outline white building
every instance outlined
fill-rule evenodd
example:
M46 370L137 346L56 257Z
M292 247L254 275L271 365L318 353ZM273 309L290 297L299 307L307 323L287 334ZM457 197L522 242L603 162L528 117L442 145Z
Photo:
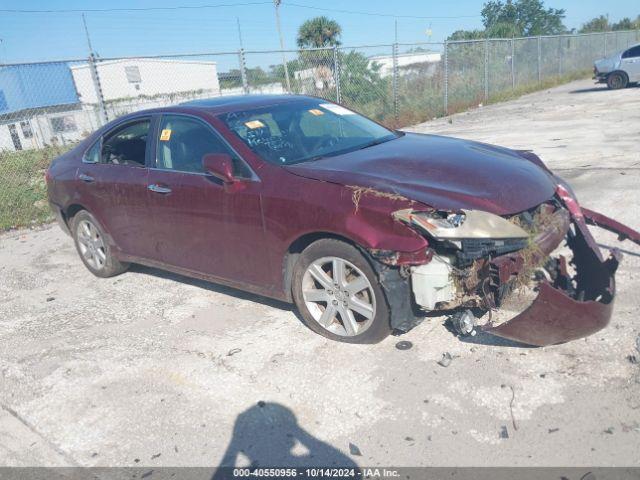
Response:
M296 84L301 93L310 94L316 94L316 95L325 90L335 87L335 80L333 70L327 66L321 65L319 66L296 71L293 73Z
M100 126L98 99L88 63L70 65L62 61L49 64L26 64L13 67L0 67L0 150L17 150L41 148L47 145L73 143L83 138ZM130 58L125 59L97 61L97 70L109 121L121 115L138 110L169 105L196 98L203 98L221 95L216 63L195 60Z
M400 74L404 72L410 71L414 68L427 67L437 64L441 61L441 53L437 52L412 52L397 55L397 64ZM393 55L381 55L369 57L369 68L376 64L380 66L379 72L381 77L391 76L393 73Z
M192 60L136 58L98 61L96 65L103 96L105 102L130 100L139 97L160 97L169 95L209 93L211 95L219 95L220 89L217 73L216 63ZM92 79L89 63L70 67L80 102L84 104L97 104L98 100Z

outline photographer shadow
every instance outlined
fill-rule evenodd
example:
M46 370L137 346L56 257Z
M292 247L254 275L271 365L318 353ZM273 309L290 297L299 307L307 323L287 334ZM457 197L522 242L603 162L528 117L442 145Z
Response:
M227 467L227 471L220 469L213 475L213 480L228 478L228 467L266 468L273 467L281 468L292 467L334 467L359 469L357 464L336 448L314 437L299 425L294 414L289 408L277 403L261 402L237 416L232 438L219 464L223 467Z

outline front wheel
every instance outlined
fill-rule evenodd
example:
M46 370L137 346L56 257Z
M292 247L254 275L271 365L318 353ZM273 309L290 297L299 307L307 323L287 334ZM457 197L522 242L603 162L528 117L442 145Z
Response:
M607 85L609 89L622 89L627 87L628 83L628 79L625 74L617 72L608 76L607 81Z
M389 313L387 302L376 275L369 263L357 249L347 243L333 239L322 239L312 244L303 251L294 268L292 289L294 300L306 325L312 330L332 340L350 343L377 343L390 334Z

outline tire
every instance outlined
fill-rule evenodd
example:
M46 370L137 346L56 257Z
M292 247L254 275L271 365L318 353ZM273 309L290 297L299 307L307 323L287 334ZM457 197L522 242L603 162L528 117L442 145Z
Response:
M333 239L321 239L308 246L301 254L294 268L292 279L292 292L294 300L305 325L315 332L332 340L349 343L364 344L378 343L391 333L389 308L386 299L374 270L362 254L354 247L344 242ZM334 272L338 272L338 279L343 279L336 282Z
M129 268L129 264L118 261L113 255L111 247L107 241L107 237L103 228L93 215L85 210L81 210L72 219L71 223L72 233L77 252L87 269L97 277L106 278L120 274L124 272Z
M626 88L628 85L628 78L625 73L619 72L614 72L607 77L607 84L608 88L613 90Z

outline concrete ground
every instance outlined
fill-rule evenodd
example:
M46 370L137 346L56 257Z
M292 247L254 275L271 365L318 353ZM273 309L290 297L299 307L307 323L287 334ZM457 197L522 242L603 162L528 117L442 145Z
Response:
M640 249L626 241L619 246L629 251L619 269L617 302L611 326L589 338L547 348L521 348L486 337L459 340L443 326L443 319L430 319L409 333L369 347L333 343L305 329L288 305L140 266L113 279L96 279L81 265L70 240L54 225L12 232L0 236L0 466L71 465L204 466L236 461L240 465L304 465L481 466L485 465L640 466L640 366L627 357L640 358L635 343L640 331L638 312L640 293ZM583 204L640 230L640 88L609 92L585 80L417 126L411 130L458 136L518 148L531 148L572 183ZM446 351L454 357L447 368L437 363ZM399 339L414 342L411 350L396 349ZM597 234L604 245L615 244L613 235Z

